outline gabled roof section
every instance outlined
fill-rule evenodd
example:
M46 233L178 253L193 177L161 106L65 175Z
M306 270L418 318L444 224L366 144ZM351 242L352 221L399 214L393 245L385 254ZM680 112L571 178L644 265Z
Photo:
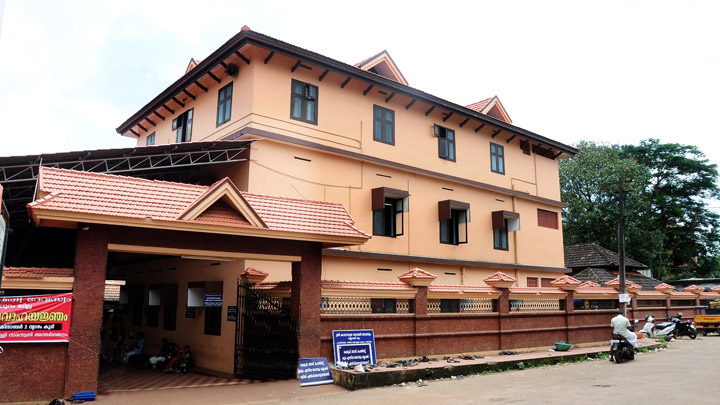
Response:
M207 191L188 207L189 208L176 219L180 220L191 221L198 218L210 208L212 208L213 217L229 220L233 217L233 212L226 209L231 208L240 215L240 220L244 219L248 223L252 226L257 227L267 227L248 204L239 191L230 180L226 177L208 188ZM225 204L215 204L222 201Z
M408 83L387 51L383 49L383 51L367 59L354 65L356 68L373 73L388 79L393 80L404 85L408 85Z
M580 269L590 267L598 267L605 268L610 267L615 270L619 265L619 255L615 252L598 245L594 243L568 246L565 246L564 250L565 262L566 267L576 269ZM626 256L625 261L626 268L632 268L645 269L647 266Z
M469 109L492 117L503 121L509 124L513 123L504 107L497 96L493 96L492 98L488 98L480 101L466 106Z
M74 227L77 222L216 233L323 242L327 246L337 246L362 244L371 236L355 227L352 218L342 204L287 198L242 192L238 191L229 179L224 179L210 186L202 186L53 168L41 167L38 179L38 199L27 206L29 215L38 226Z
M618 277L617 272L610 271L600 268L588 268L572 276L582 282L590 281L599 285L604 284ZM627 282L631 282L641 286L644 290L648 290L652 291L657 285L661 284L661 281L636 273L629 272L625 274Z
M191 57L191 58L186 69L185 74L189 73L192 70L197 66L200 64L201 60L196 60L196 59Z

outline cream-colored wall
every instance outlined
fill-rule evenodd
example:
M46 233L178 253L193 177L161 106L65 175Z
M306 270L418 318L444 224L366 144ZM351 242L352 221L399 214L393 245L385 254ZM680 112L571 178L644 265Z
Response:
M537 220L537 208L559 212L558 208L465 185L396 169L265 140L254 143L249 166L248 191L259 193L342 203L354 218L356 226L368 233L372 233L371 189L379 187L387 187L409 191L409 210L404 215L404 235L396 237L375 236L365 244L351 249L364 251L494 262L563 267L564 259L561 230L538 227ZM470 221L468 225L468 243L457 245L439 243L438 202L449 199L470 203ZM509 233L509 250L494 250L491 212L500 210L514 211L520 214L520 231ZM297 160L296 155L308 160Z

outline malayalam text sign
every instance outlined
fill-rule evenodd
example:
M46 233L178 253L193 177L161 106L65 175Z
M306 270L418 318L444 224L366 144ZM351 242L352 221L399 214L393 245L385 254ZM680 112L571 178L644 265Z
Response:
M0 297L0 343L32 343L55 342L68 342L71 318L72 298L72 293L60 294L25 296L14 296Z
M370 329L368 330L347 330L333 331L333 342L335 363L342 362L347 362L350 367L361 364L376 364L376 356L374 336L374 331Z
M333 380L331 374L327 360L324 356L319 358L300 358L298 361L298 377L301 386L308 386L324 384L332 384Z

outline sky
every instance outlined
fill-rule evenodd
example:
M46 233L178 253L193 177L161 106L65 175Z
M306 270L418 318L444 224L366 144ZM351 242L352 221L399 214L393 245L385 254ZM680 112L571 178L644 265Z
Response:
M720 107L720 2L714 1L423 1L211 1L116 1L0 0L0 156L6 156L134 146L135 142L114 132L116 127L183 74L190 57L203 59L246 25L254 30L352 65L386 49L412 87L462 105L497 95L517 126L572 146L583 140L612 144L635 144L652 137L665 142L697 145L713 163L720 163L718 135Z

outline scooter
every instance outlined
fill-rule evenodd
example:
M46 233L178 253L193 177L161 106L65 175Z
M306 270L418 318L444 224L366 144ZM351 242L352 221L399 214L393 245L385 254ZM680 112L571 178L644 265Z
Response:
M681 321L682 317L682 313L679 313L670 319L675 325L675 337L679 338L682 336L687 336L694 340L697 336L697 331L694 322L690 321Z
M654 337L657 338L663 337L667 341L668 341L676 337L676 324L673 320L655 325Z
M647 315L645 318L646 323L643 327L639 332L639 333L644 335L644 337L651 338L653 338L655 334L654 335L655 329L655 323L654 325L655 318L651 315Z
M623 336L618 334L613 333L610 342L611 346L610 351L610 361L614 361L619 364L627 360L633 360L635 354L633 345ZM630 331L634 330L631 326Z

